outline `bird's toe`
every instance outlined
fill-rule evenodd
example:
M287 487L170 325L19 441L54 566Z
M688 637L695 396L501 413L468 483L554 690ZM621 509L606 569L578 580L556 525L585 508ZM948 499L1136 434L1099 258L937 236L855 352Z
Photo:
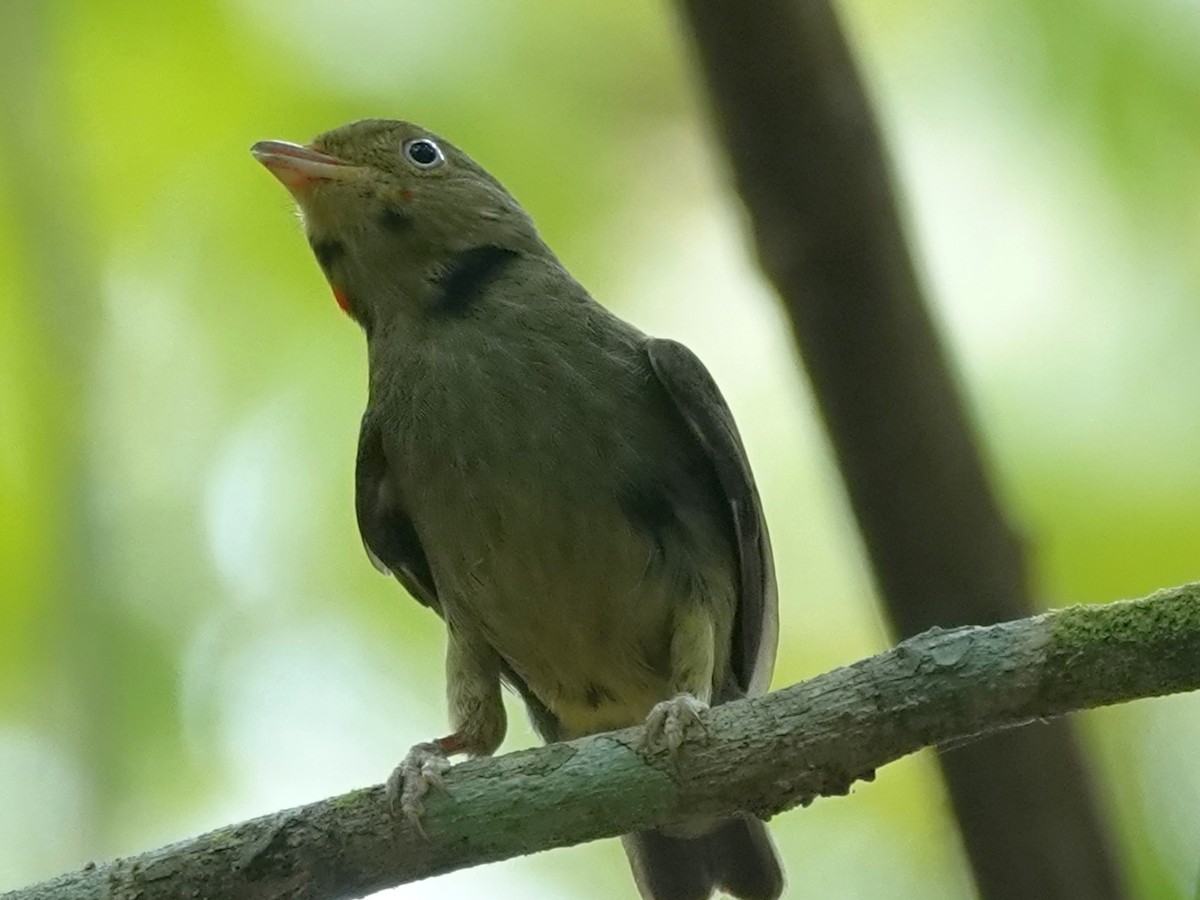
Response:
M670 699L656 704L651 710L646 720L645 743L648 748L657 751L665 748L672 758L676 755L690 731L698 729L701 733L706 730L700 714L708 709L708 705L691 694L681 693Z
M424 797L433 789L444 788L443 775L451 766L445 749L436 742L415 744L386 781L386 796L393 816L399 817L423 834Z

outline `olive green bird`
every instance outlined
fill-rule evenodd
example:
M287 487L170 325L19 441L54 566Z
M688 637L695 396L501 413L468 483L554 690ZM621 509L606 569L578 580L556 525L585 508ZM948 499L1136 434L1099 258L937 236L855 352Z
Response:
M501 184L451 143L409 122L367 119L329 132L305 146L275 141L258 142L252 153L289 189L299 206L308 240L339 304L366 332L370 394L361 427L356 468L356 515L368 557L444 620L447 631L447 689L453 734L413 748L389 783L392 799L410 819L420 817L422 794L437 781L451 754L490 755L498 748L507 729L500 684L507 683L522 696L536 729L551 742L647 722L648 742L676 751L703 706L766 691L777 643L777 601L769 539L750 467L730 411L703 364L682 344L649 337L596 303L541 240L529 216ZM634 834L623 839L642 896L651 900L703 900L719 889L746 900L769 900L783 893L783 873L764 824L748 814Z

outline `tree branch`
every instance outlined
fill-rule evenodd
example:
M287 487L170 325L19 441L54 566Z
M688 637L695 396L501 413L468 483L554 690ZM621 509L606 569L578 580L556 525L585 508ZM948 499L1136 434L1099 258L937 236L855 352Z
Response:
M1023 548L998 503L951 368L924 300L898 213L887 157L868 96L830 0L757 0L753 3L677 0L687 24L720 139L752 225L760 261L789 315L889 617L901 637L936 626L1004 621L1031 614ZM1057 722L979 742L940 759L980 895L987 900L1020 900L1032 896L1070 896L1076 900L1113 900L1124 895L1082 755L1067 722Z
M717 706L706 715L707 737L687 741L675 763L640 748L641 727L455 766L446 777L446 790L430 796L424 823L428 838L389 817L382 787L372 787L231 826L147 853L84 869L2 896L1 900L185 900L197 897L310 900L352 897L461 868L668 823L689 816L714 816L743 808L765 818L824 796L846 794L855 780L872 778L875 769L916 750L1077 710L1200 688L1200 587L1200 583L1169 589L1140 600L1073 608L997 625L932 630L875 656L763 697Z

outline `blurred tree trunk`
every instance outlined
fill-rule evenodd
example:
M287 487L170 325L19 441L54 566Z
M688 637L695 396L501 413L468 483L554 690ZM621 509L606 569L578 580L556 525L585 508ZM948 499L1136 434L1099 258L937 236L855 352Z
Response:
M887 162L871 108L835 14L826 0L762 0L739 4L709 0L680 0L720 136L752 222L760 261L783 301L836 453L837 459L892 624L902 637L933 627L1021 618L1031 610L1023 549L999 508L954 379L920 291L897 212ZM1081 753L1068 722L1061 720L996 736L940 755L940 760L979 892L987 900L1026 900L1031 897L1118 898L1124 894Z

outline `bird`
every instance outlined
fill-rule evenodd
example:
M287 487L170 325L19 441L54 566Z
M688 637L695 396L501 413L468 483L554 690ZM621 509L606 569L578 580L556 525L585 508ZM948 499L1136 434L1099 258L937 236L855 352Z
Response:
M769 535L749 461L730 410L704 364L681 342L648 336L594 300L541 238L530 216L500 182L451 142L409 121L368 118L327 131L305 145L267 139L250 151L292 194L311 248L338 305L365 333L369 376L355 464L355 516L368 559L443 620L446 631L446 687L452 733L413 747L387 784L395 810L419 825L424 793L439 783L452 755L485 756L496 752L507 730L501 685L520 694L536 732L548 743L645 723L648 745L675 753L701 725L704 707L766 692L772 672L778 636L777 593ZM719 819L639 831L621 838L644 900L704 900L720 889L743 900L773 900L784 892L783 866L763 822L748 812Z

